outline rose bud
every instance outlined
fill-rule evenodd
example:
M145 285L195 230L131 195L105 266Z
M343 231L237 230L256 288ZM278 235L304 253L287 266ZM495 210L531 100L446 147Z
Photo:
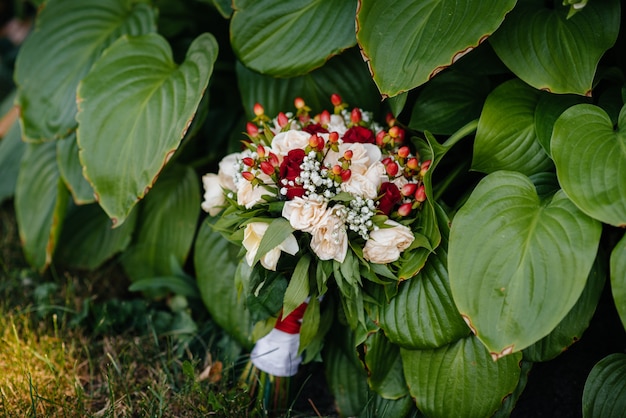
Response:
M350 118L352 123L357 124L362 121L362 115L360 109L357 108L353 108L351 112Z
M408 183L401 187L401 194L406 197L413 195L416 191L418 187L417 188L417 184L413 183Z
M259 144L256 151L259 158L264 158L265 156L265 147L264 149L263 145Z
M253 123L251 122L247 122L246 126L246 130L249 136L254 137L258 136L259 131L257 126Z
M424 185L420 185L417 189L415 193L415 198L417 202L423 202L426 200L426 196L425 189Z
M419 168L419 161L415 157L411 158L407 161L407 167L412 170L415 170Z
M255 164L255 162L253 158L250 157L246 157L242 159L243 164L249 167L253 167Z
M326 110L324 110L320 115L319 119L319 123L322 125L328 125L330 122L330 113Z
M254 114L258 117L258 116L262 116L264 113L264 109L262 105L258 103L255 103L253 110Z
M279 112L277 119L278 124L281 128L287 125L289 121L288 117L282 112Z
M294 105L296 109L302 109L305 107L305 103L303 99L299 97L298 97L294 99Z
M331 102L334 106L340 106L342 103L342 97L337 94L332 94L330 98Z
M431 164L431 160L427 160L427 161L422 162L420 170L420 174L422 177L425 176L425 175L429 168Z
M260 168L263 173L269 176L270 176L275 173L275 168L272 164L267 161L264 161L260 163Z
M403 203L398 209L398 214L403 217L410 215L412 208L412 204L410 203Z
M268 161L271 165L275 167L279 166L279 160L278 158L274 153L270 152L269 154Z
M255 178L254 174L250 172L246 171L241 173L243 178L247 180L248 181L253 181Z
M353 155L353 151L351 150L346 150L344 153L343 158L348 161L352 159Z
M388 176L393 177L395 177L397 174L399 170L397 163L392 161L392 162L389 163L385 165L386 173L387 171Z
M351 175L351 171L350 169L346 169L341 172L341 176L342 182L346 182L350 179Z
M402 158L407 158L410 153L410 149L406 146L404 146L398 149L398 156Z

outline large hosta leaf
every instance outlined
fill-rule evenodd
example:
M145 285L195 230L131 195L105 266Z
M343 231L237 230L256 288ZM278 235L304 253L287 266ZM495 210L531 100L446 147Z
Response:
M56 146L54 142L40 144L29 144L21 162L15 193L15 207L19 233L26 259L33 266L41 270L45 269L50 263L62 225L68 200L69 194L60 179L56 161Z
M400 284L399 292L389 303L381 309L380 326L391 341L405 348L436 348L468 335L469 331L458 311L452 299L448 281L447 262L447 252L442 244L428 259L423 269L413 278Z
M448 345L430 350L414 350L400 349L407 383L419 409L428 417L489 417L501 406L503 399L514 391L520 377L520 366L521 354L517 353L494 362L485 348L475 336L469 336Z
M199 231L195 242L194 261L198 286L202 300L210 313L213 320L243 346L250 348L252 344L250 314L245 304L245 293L238 288L236 278L240 261L238 254L240 247L232 244L212 229L208 222L204 222Z
M569 7L562 6L560 1L528 0L521 0L505 20L502 26L490 39L493 48L504 63L522 80L535 88L557 93L574 93L582 95L591 95L592 84L597 64L606 50L612 46L617 38L620 22L620 0L591 1L579 12L567 19Z
M424 83L445 67L449 66L460 57L475 47L495 30L502 22L506 13L512 9L517 0L469 0L465 1L449 0L428 0L424 1L402 0L392 0L383 2L374 0L361 0L357 18L357 40L369 62L374 80L384 96L394 96Z
M334 1L330 0L297 0L293 1L269 0L264 1L248 0L234 0L233 5L234 11L230 26L232 47L240 60L248 67L258 72L274 76L289 77L304 74L322 65L332 56L356 44L354 21L357 5L357 0Z
M583 418L612 418L623 417L626 409L626 354L620 353L615 353L606 357L596 364L591 371L585 384L582 400Z
M331 94L335 93L340 95L346 103L371 111L376 111L380 106L380 97L363 61L356 49L351 49L338 56L333 58L323 67L303 76L287 78L276 78L259 74L248 69L239 63L236 67L239 87L241 92L243 105L250 119L254 117L253 106L257 102L263 105L266 114L273 118L279 111L294 110L294 98L300 97L316 112L326 109L332 110L330 99Z
M626 134L622 131L626 126L626 105L621 110L618 123L620 129L615 130L609 116L601 108L587 104L580 104L570 108L561 115L554 126L551 148L553 157L557 168L557 175L563 189L574 203L584 212L602 222L618 226L626 226Z
M59 169L62 178L72 195L74 202L79 205L91 203L95 201L93 189L84 177L82 173L83 170L78 157L79 152L75 134L73 133L67 137L57 142L57 157Z
M155 31L155 12L147 3L134 0L85 0L80 2L63 0L48 0L37 17L35 30L22 45L16 62L15 77L19 89L17 101L21 108L21 118L24 136L31 141L47 140L64 136L76 127L76 88L81 79L85 76L102 51L123 34L138 35Z
M547 361L556 357L582 337L583 333L589 326L591 319L595 312L606 281L606 268L601 257L597 257L586 283L585 287L580 297L574 306L565 317L548 335L524 350L524 359L532 362Z
M582 103L586 98L576 95L550 94L552 93L542 92L535 109L535 127L537 138L546 153L551 154L550 143L554 125L559 116L568 108L576 104Z
M152 191L137 209L141 210L138 230L131 247L126 251L122 260L124 268L131 280L170 275L175 273L172 263L176 261L175 265L180 266L184 264L192 244L200 210L200 187L197 175L191 168L178 164L174 164L167 167Z
M78 87L79 112L77 118L79 125L77 138L85 176L91 183L102 207L116 225L122 223L133 206L152 186L161 170L175 151L191 123L209 80L217 53L217 43L211 34L202 34L191 43L184 62L179 66L173 61L171 48L164 38L156 34L149 34L139 37L122 37L105 52Z
M112 229L110 220L97 204L89 204L91 205L75 206L68 211L54 256L54 260L68 266L81 269L94 270L101 266L106 261L119 252L124 250L130 243L132 234L134 230L138 211L131 212L128 220L119 228Z
M458 308L475 333L495 357L521 350L547 335L566 315L580 296L595 258L601 231L600 223L586 216L560 190L550 199L540 200L531 181L521 173L501 171L489 175L479 183L464 206L459 210L453 220L451 230L448 263L452 294Z
M0 203L6 199L14 195L21 159L27 147L25 143L21 140L21 132L19 124L15 122L8 132L0 140Z
M399 347L388 340L381 331L369 336L365 343L365 356L364 360L368 373L368 383L371 389L384 398L389 399L398 399L409 394L405 381L402 368L402 363L399 353Z
M527 175L548 170L553 164L538 141L535 129L535 110L541 94L518 80L512 80L499 86L488 97L480 117L476 135L472 165L472 169L483 172L489 173L499 170L509 170L518 171Z
M613 249L610 260L610 276L612 292L615 304L623 326L626 330L626 233Z

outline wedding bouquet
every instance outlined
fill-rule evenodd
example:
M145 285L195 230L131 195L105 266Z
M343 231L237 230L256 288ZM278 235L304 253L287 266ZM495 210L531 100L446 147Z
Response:
M310 315L314 320L306 321L307 311L319 309L319 302L330 288L339 290L346 317L354 322L365 322L363 314L363 278L375 283L398 280L397 272L403 262L410 258L411 251L424 246L420 236L419 216L426 199L424 178L431 164L430 160L423 161L405 137L405 132L389 114L384 127L375 122L372 113L357 107L350 109L336 93L331 96L332 112L326 110L314 115L302 99L295 98L295 113L280 113L271 120L259 103L254 106L255 119L247 123L243 150L221 159L218 172L202 176L205 192L202 208L212 216L219 216L213 226L228 239L242 247L241 256L252 269L255 278L249 289L257 296L274 288L269 283L280 275L288 283L284 291L282 311L274 329L258 342L252 353L252 360L260 369L277 376L295 375L302 352L311 341L319 324L319 313ZM301 326L310 328L302 342L299 335L303 314L305 319Z

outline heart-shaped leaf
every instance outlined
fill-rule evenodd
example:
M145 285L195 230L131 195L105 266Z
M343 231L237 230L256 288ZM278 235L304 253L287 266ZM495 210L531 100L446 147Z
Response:
M518 80L512 80L506 82L494 89L487 99L480 117L476 134L472 164L472 169L487 173L491 173L498 170L513 170L529 175L539 172L548 171L552 166L552 162L544 151L536 136L535 125L535 110L541 93Z
M82 206L75 206L69 210L61 232L58 245L54 254L54 260L68 266L81 269L94 270L117 253L124 250L130 244L132 234L134 230L138 211L131 212L128 220L120 228L112 229L110 220L96 203Z
M611 287L614 301L623 326L626 330L626 233L617 244L612 251L610 259L610 273Z
M465 204L457 213L452 222L448 262L450 282L453 297L459 310L474 332L495 358L523 349L547 335L566 315L581 295L597 251L601 230L600 223L586 216L560 190L550 199L540 200L534 186L529 179L520 173L501 171L487 176L478 184Z
M537 103L535 110L535 127L537 138L546 153L551 156L550 143L554 125L559 116L568 108L576 104L582 103L585 98L577 95L570 95L554 94L542 92Z
M430 350L413 350L401 349L404 372L410 392L414 398L419 409L428 417L440 417L444 418L456 416L462 411L462 416L473 417L489 417L501 406L503 399L514 391L520 377L520 368L521 354L517 353L494 362L485 348L475 336L468 336L448 345Z
M286 2L281 0L260 1L248 0L234 0L233 5L234 12L231 19L230 27L232 48L240 60L249 68L260 73L274 76L291 77L304 74L323 65L331 56L339 54L343 50L356 44L354 22L357 5L356 0L347 0L339 2L331 0L298 0Z
M447 253L444 245L440 245L434 254L429 257L425 265L418 275L400 284L398 294L385 306L381 310L380 325L389 339L394 343L406 348L416 349L427 348L435 348L457 340L467 335L469 331L458 311L452 299L448 281L447 262Z
M569 8L556 1L549 1L549 7L544 0L521 0L507 17L501 27L490 39L492 46L505 65L522 80L537 89L545 90L555 93L572 93L590 96L596 67L604 52L613 45L618 36L620 21L620 0L592 1L586 4L585 8L571 18L567 18Z
M15 191L15 207L19 233L26 259L32 266L43 271L50 263L61 230L69 195L59 175L56 159L56 143L49 142L41 144L29 144L22 158Z
M589 326L591 319L595 312L606 281L606 268L603 264L603 260L597 257L586 283L585 287L579 299L563 320L548 335L527 348L523 351L525 360L533 362L547 361L556 357L582 337L583 333Z
M605 223L618 226L626 226L626 133L614 129L611 120L604 110L596 106L588 104L580 104L567 109L559 118L554 127L551 143L551 148L560 184L569 197L583 212ZM621 110L618 123L620 128L626 127L626 105Z
M626 354L620 353L615 353L606 357L596 364L591 371L586 381L583 392L582 401L583 418L612 418L623 417L626 409Z
M134 0L85 0L78 2L55 0L48 0L37 16L35 30L25 41L21 47L16 61L15 78L19 89L17 102L20 106L24 137L31 141L40 141L63 137L76 127L76 88L103 50L124 34L135 36L151 32L156 30L154 9L147 3Z
M60 174L66 186L71 193L75 203L79 205L91 203L95 202L94 192L91 186L84 177L82 173L82 167L79 160L79 151L76 136L73 132L67 137L57 142L57 157Z
M248 266L238 255L240 247L232 244L215 231L208 222L204 222L199 231L195 242L194 261L198 286L203 303L211 315L212 320L232 336L241 345L248 348L252 347L252 328L249 312L245 304L245 298L237 285L237 275L242 273L238 267L241 263L242 269Z
M121 224L137 201L142 198L152 186L163 167L178 147L194 116L209 80L217 53L217 43L211 34L202 34L193 41L188 50L185 61L179 66L173 61L171 48L164 38L156 34L149 34L138 37L122 37L110 47L96 63L78 87L79 111L77 117L79 124L77 137L84 173L96 193L99 203L116 225Z
M447 71L426 83L417 98L408 127L421 131L428 131L434 134L450 135L466 124L480 116L484 101L489 91L489 82L486 77L472 76L456 71Z
M253 107L257 102L263 105L266 114L273 117L279 112L294 108L294 98L300 97L316 112L320 112L324 109L333 109L329 97L334 93L339 94L345 102L353 106L357 106L369 111L376 112L380 107L380 97L364 63L356 49L351 49L332 59L323 67L303 76L287 78L276 78L259 74L248 69L239 63L236 67L238 82L242 97L243 104L249 119L254 118Z
M388 340L381 331L369 336L365 343L365 356L364 360L368 373L368 383L371 389L384 398L389 399L398 399L408 395L408 389L404 378L401 361L399 347Z
M137 209L141 211L138 228L132 245L124 254L122 261L123 267L132 281L146 278L171 275L176 273L172 268L172 260L176 260L176 265L184 265L192 243L200 211L200 195L198 191L200 187L196 173L189 167L178 164L168 165L151 192Z
M505 16L515 5L516 0L468 0L461 3L455 0L391 0L383 2L374 0L360 0L360 5L357 15L357 40L369 63L374 80L383 96L394 96L423 84L440 71L474 48L499 27Z

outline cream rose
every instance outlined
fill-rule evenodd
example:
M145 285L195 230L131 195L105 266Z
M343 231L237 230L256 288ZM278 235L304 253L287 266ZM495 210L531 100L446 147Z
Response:
M388 220L384 223L392 227L386 228L381 228L370 232L370 235L363 249L363 257L368 261L379 264L384 264L396 261L400 256L401 252L410 246L414 239L414 237L410 229L392 220Z
M338 205L329 210L328 208L315 227L310 232L312 236L310 246L314 253L322 260L329 260L333 259L339 262L344 262L347 251L348 243L348 238L345 225L342 219L336 215L336 211L340 210L342 206Z
M327 203L324 201L318 201L306 199L299 197L295 197L293 200L285 202L283 207L282 216L288 220L293 228L301 231L310 232L314 226L318 224L327 211Z
M221 211L225 201L224 193L220 179L218 175L211 173L203 175L202 180L205 191L204 196L204 200L201 204L202 209L207 212L212 216L216 216Z
M345 151L350 150L353 154L351 160L350 169L352 173L365 174L371 165L377 162L380 162L382 155L379 147L372 144L348 143L339 145L338 152L329 151L324 161L326 166L331 167L339 163L339 158L343 157Z
M344 118L340 115L332 114L330 117L330 121L326 129L330 132L337 132L340 137L347 131L347 127Z
M242 158L243 154L241 153L234 153L226 156L220 161L219 166L218 175L220 179L221 184L224 189L236 191L235 178L238 173L237 166L237 162Z
M253 222L246 225L244 232L244 238L242 243L247 252L245 258L248 265L252 267L262 239L270 224L263 222ZM259 261L263 267L269 270L275 271L282 251L291 255L295 255L299 249L297 241L293 235L291 234L279 245L262 256Z
M348 181L341 183L340 187L342 191L349 193L353 195L357 195L365 198L374 199L378 196L378 189L379 189L384 177L385 171L384 165L380 162L373 163L364 174L352 172L350 179Z
M271 149L277 156L284 157L290 150L298 148L304 149L308 145L311 134L304 131L294 130L289 130L287 131L278 133L272 140Z

